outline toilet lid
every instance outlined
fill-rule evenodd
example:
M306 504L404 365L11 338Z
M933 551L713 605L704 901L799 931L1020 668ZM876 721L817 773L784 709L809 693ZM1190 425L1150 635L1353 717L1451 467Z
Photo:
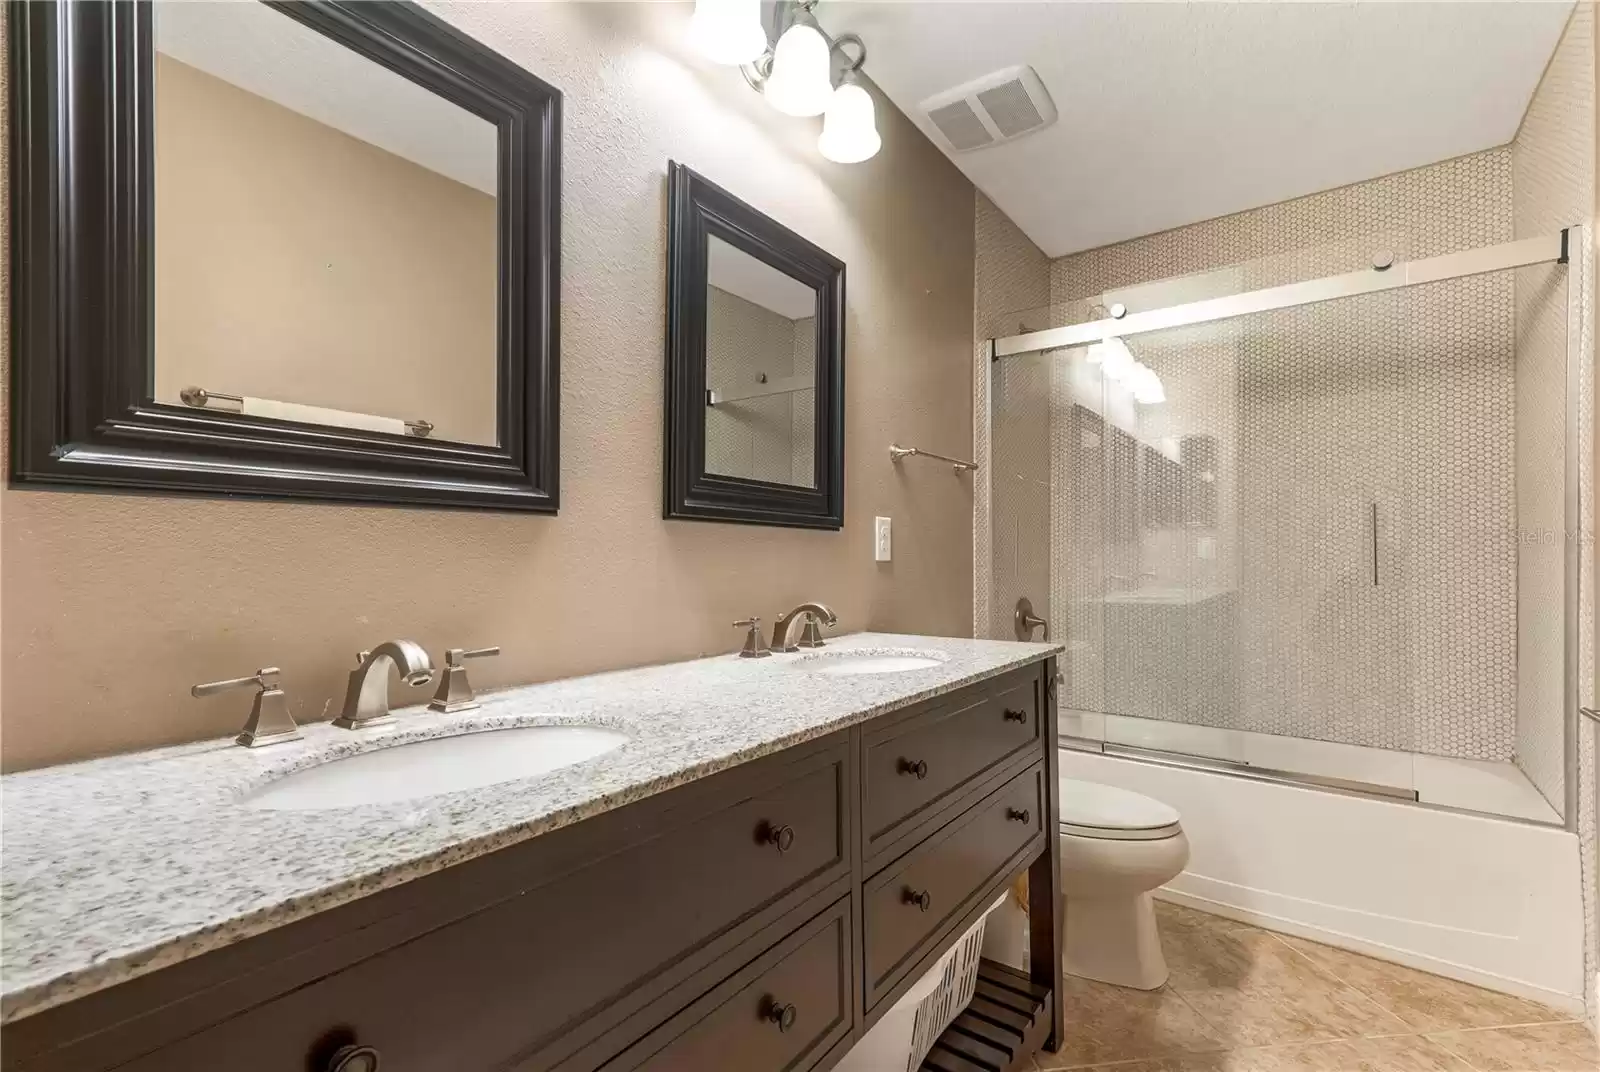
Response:
M1152 798L1117 787L1062 777L1059 781L1059 809L1061 830L1079 836L1112 839L1154 839L1172 836L1180 831L1180 815L1176 809Z

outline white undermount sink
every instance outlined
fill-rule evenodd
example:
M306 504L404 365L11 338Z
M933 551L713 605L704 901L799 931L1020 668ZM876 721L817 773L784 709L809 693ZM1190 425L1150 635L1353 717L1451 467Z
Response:
M609 728L579 725L538 725L469 732L385 747L295 771L250 792L241 800L245 807L270 810L326 810L396 802L528 778L590 759L616 749L628 740L627 734Z
M942 654L928 654L912 651L868 651L829 652L804 656L792 664L795 669L830 675L868 675L904 672L931 669L939 666L946 660Z

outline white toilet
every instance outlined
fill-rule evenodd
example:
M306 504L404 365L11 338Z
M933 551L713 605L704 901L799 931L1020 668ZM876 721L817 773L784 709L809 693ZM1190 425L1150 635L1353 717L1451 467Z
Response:
M1062 777L1059 782L1059 830L1064 908L1064 971L1075 976L1145 990L1160 988L1169 975L1153 911L1152 891L1179 874L1189 860L1189 848L1177 810L1157 800L1116 787Z

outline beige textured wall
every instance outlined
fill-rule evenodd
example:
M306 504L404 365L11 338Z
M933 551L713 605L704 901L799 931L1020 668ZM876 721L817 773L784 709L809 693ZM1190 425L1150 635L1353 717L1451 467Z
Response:
M432 421L439 439L496 444L496 199L158 53L155 109L156 398L177 405L184 386L391 417Z
M559 517L6 490L3 499L3 763L10 770L105 752L235 732L247 707L238 695L197 702L186 694L191 683L279 664L297 718L321 718L337 703L356 650L387 637L413 637L437 655L446 647L501 643L505 655L473 664L479 686L498 686L737 649L733 618L773 613L810 596L833 604L841 626L971 636L972 486L940 466L890 465L890 440L964 453L971 447L973 188L902 115L878 98L882 153L865 165L833 166L816 153L817 122L780 117L746 86L739 71L698 62L683 45L689 5L581 4L429 4L440 15L561 88L565 94L562 297L563 508ZM667 159L683 161L838 256L848 264L846 525L840 534L661 520L660 510ZM895 561L872 562L872 517L894 517Z

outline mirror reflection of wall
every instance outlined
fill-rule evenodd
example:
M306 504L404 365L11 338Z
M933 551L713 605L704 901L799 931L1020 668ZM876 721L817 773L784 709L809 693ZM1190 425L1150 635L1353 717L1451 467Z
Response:
M496 126L263 4L158 2L155 7L155 401L181 405L186 388L206 390L210 407L255 415L404 434L412 434L492 446L498 442L496 197L498 137Z
M705 428L705 467L707 472L814 489L816 302L816 290L713 235L708 240L708 272L706 332L706 382L708 394Z

